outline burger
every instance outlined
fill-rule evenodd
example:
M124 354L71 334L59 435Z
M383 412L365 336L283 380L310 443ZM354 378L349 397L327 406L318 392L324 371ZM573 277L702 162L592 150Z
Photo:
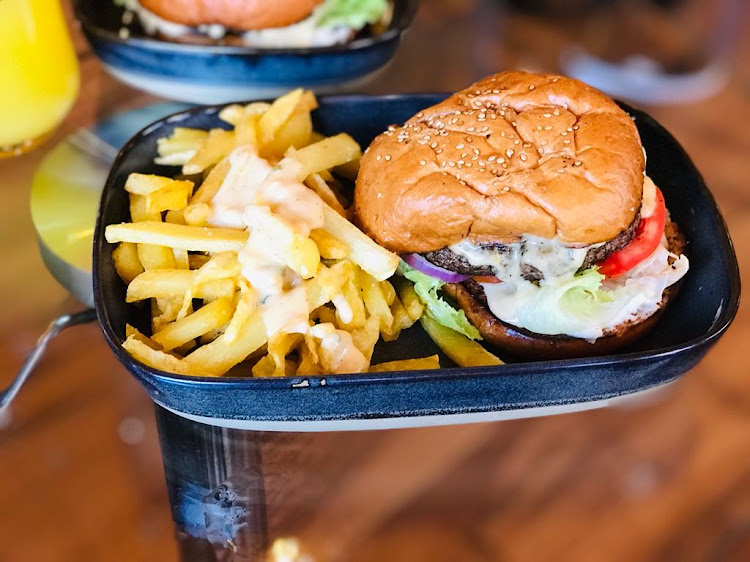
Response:
M650 330L671 299L689 266L683 237L667 211L661 191L645 173L645 154L633 119L607 96L579 81L560 76L509 72L488 77L412 117L402 126L392 126L374 140L362 158L355 189L354 208L360 227L381 245L402 255L401 273L413 282L430 315L445 325L514 356L544 359L605 354L627 345Z
M297 48L329 46L347 42L364 33L375 33L388 26L392 13L392 6L389 0L276 0L272 2L259 0L116 0L126 5L122 23L128 24L136 17L147 34L156 35L164 39L183 42L230 44L264 48Z

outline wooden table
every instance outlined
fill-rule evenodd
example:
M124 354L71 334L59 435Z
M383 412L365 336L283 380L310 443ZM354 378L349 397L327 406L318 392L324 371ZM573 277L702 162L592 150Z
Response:
M335 486L306 511L296 530L308 548L336 560L377 561L518 561L749 560L750 552L750 313L746 299L732 328L699 366L654 403L557 417L468 426L369 433L335 442L320 436L316 444L339 452L347 472L326 474ZM0 561L175 560L176 556L151 401L111 355L96 325L74 329L53 342L44 361L0 425ZM64 135L116 111L154 101L108 77L72 23L82 71L82 94L67 120L48 145L19 159L0 162L3 203L0 207L0 294L5 298L0 323L1 382L8 382L50 319L81 307L49 276L39 256L28 208L30 179L43 156ZM514 14L501 15L494 3L427 1L392 66L369 90L383 92L460 88L478 75L510 67L549 68L565 34L550 21ZM688 150L719 202L732 233L743 274L750 274L750 126L750 34L745 33L736 46L728 88L710 100L688 106L647 108Z

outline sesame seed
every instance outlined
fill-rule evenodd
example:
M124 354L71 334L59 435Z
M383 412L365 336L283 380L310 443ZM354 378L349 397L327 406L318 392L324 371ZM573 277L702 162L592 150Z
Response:
M434 151L436 152L434 153L439 154L443 152L443 149L441 148L439 148Z
M462 143L460 143L456 145L456 149L460 150L460 149L464 148L465 145Z
M554 115L559 116L560 114L560 113L559 109L555 109L553 112Z
M542 115L546 118L550 118L551 116L551 114L549 113L545 113Z
M514 145L516 145L520 144L520 140L519 139L515 139L514 141Z
M468 154L467 152L463 152L462 154L461 152L461 158L465 158Z
M550 126L546 126L545 125L544 130L550 130L553 128Z
M579 128L579 126L578 125L574 125L573 128L574 130L578 130Z
M530 91L535 89L535 87L532 83L530 86L529 84L529 89Z
M463 165L464 164L464 160L463 159L459 159L457 163L460 165Z
M506 186L501 190L506 193L510 191L510 186Z
M521 153L520 158L522 161L526 161L527 159L527 158L526 154L522 154Z
M423 112L419 112L416 114L416 118L420 118L423 117L424 113Z
M566 139L562 142L565 144L570 144L571 140L570 142L570 139Z
M467 131L472 132L475 130L475 127L472 126L468 128Z
M557 170L557 173L564 173L565 169L563 168L561 168Z
M424 166L425 164L426 166L426 161L424 160L420 160L420 165Z
M501 131L500 133L501 137L505 137L506 135L505 131Z
M536 129L539 131L542 131L543 129L541 125L537 125Z
M581 166L582 164L583 163L579 160L577 160L574 162L574 166Z
M471 162L467 162L465 165L467 168L472 167L472 166Z
M379 192L377 196L378 198L382 198L383 196L382 192Z
M514 152L512 149L507 149L506 152L507 157L510 158L513 156Z
M505 162L505 158L499 157L501 158L497 158L497 162L500 163L501 163Z
M456 165L456 163L452 161L448 162L448 164L450 167L455 167Z
M379 153L376 157L376 160L379 161L380 161L382 157Z
M391 160L391 156L389 155L387 155L384 157L386 161L390 161Z
M472 143L473 142L473 138L469 137L466 139L468 143Z
M541 146L545 146L547 145L547 141L546 140L542 140L540 143Z
M434 142L429 146L434 149L438 146L438 143L437 142Z

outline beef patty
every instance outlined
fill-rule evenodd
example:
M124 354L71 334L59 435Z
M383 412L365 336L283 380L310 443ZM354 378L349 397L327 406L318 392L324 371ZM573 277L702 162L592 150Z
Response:
M489 266L472 266L466 258L454 252L448 248L438 250L421 254L430 262L440 267L460 274L472 276L481 276L494 275L494 269ZM616 237L600 246L592 247L588 250L580 270L584 270L605 259L610 255L628 245L635 235L640 219L640 215L636 215L635 219L628 228L623 231ZM521 264L522 277L529 281L539 281L543 279L543 273L536 268L528 264ZM500 244L488 244L481 247L500 253L510 253L510 247Z

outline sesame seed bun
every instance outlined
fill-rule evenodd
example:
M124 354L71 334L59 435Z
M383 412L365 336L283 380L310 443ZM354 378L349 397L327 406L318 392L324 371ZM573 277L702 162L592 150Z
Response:
M588 245L611 240L632 225L641 206L645 161L638 133L632 119L607 96L579 81L559 76L509 72L488 77L414 116L401 127L394 127L377 137L363 156L355 191L354 208L363 231L387 248L398 253L435 251L468 239L475 244L511 243L528 234L572 245Z
M478 329L486 343L492 347L521 358L529 358L539 360L592 356L608 354L620 349L643 337L654 328L669 302L675 298L679 289L680 282L667 287L662 294L662 299L656 312L651 315L630 320L610 329L601 337L593 341L567 336L554 336L538 334L503 322L490 312L481 285L470 280L460 284L449 284L444 286L445 291L465 313L469 321ZM684 252L685 240L676 224L670 221L665 229L669 251L679 256Z
M287 26L306 18L322 0L275 0L271 3L260 0L139 0L142 6L165 20L192 27L204 24L219 24L231 29L242 31Z

